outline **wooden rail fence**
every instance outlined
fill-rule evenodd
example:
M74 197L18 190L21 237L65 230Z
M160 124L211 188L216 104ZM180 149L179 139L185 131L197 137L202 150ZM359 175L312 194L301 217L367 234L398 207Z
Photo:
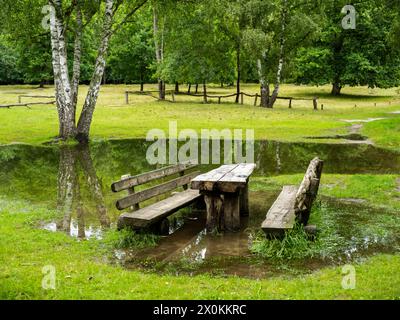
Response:
M153 90L155 91L125 91L125 103L128 104L129 104L129 95L131 94L146 95L158 100L160 100L161 99L157 96L153 95L153 93L157 93L160 91L156 90ZM175 91L173 90L166 90L165 93L165 95L171 95L171 100L166 100L164 101L175 102Z
M22 103L18 103L10 104L0 105L0 108L4 108L19 107L28 107L32 105L42 105L55 104L55 101L52 101L48 102L40 102Z
M22 102L22 98L42 98L51 99L55 99L55 96L36 95L19 95L18 98L18 103L21 104Z
M221 100L225 98L235 97L239 95L240 100L240 104L244 105L244 96L254 98L254 106L261 105L261 103L257 104L258 100L261 96L259 93L253 94L249 94L244 92L236 93L225 95L212 95L201 93L202 94L197 94L185 92L176 92L173 90L166 91L166 95L171 95L172 100L165 100L171 102L175 102L175 95L185 95L195 97L202 97L205 103L208 103L207 97L211 99L216 98L218 99L218 104L221 104ZM308 98L285 97L281 97L281 96L276 99L289 100L289 108L292 108L292 101L312 101L314 110L318 110L318 97ZM147 95L152 97L158 100L160 100L158 96L152 94L160 92L156 90L154 91L125 91L125 103L129 105L129 95L132 94ZM323 107L320 108L323 110Z

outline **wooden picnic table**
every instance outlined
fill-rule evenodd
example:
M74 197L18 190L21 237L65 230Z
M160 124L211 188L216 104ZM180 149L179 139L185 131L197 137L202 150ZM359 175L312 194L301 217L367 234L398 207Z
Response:
M257 165L250 163L239 163L241 164L223 165L218 168L195 177L191 182L191 188L199 190L204 196L207 212L207 230L211 231L216 228L220 231L238 231L240 227L240 215L245 216L249 214L248 201L248 180Z

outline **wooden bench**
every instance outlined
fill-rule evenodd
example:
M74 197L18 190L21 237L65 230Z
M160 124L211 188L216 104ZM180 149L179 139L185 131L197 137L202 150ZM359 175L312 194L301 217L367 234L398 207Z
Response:
M323 161L318 158L314 158L309 165L300 187L294 186L284 186L282 191L267 213L266 218L263 222L261 227L266 234L270 236L282 236L286 230L290 230L294 227L296 220L306 226L307 225L313 202L317 196L323 165Z
M121 215L118 221L118 230L127 227L134 229L153 227L154 231L158 231L166 234L165 230L168 229L168 221L167 217L182 208L186 207L200 199L202 196L198 190L189 189L188 186L193 178L199 175L199 171L191 172L185 175L185 171L193 169L198 165L188 164L178 164L171 166L162 168L142 174L134 176L126 175L121 177L121 180L112 184L111 188L113 192L118 192L124 190L128 190L128 195L116 202L117 209L122 210L130 208L130 211ZM140 203L149 199L168 193L183 186L184 191L174 193L167 198L142 208L138 207ZM164 183L136 192L134 187L162 178L166 178L170 180ZM179 174L178 178L170 177Z

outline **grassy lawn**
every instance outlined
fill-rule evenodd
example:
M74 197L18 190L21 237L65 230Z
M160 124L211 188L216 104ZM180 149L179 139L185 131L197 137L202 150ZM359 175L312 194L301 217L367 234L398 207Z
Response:
M274 110L253 107L253 98L245 98L245 105L235 105L232 97L219 106L214 99L212 104L204 105L199 97L176 96L177 103L159 102L150 97L140 96L130 96L130 105L125 105L124 90L138 90L138 86L109 85L102 88L91 131L92 138L144 138L150 128L168 129L169 121L174 120L178 122L178 129L191 128L199 131L203 128L229 129L242 128L250 128L255 130L256 139L264 139L284 141L302 141L311 136L322 136L345 133L350 125L342 120L377 118L391 118L387 120L367 123L361 131L373 140L377 145L393 149L400 149L400 117L389 113L400 110L400 97L395 89L344 88L342 97L330 97L329 86L316 88L303 86L283 85L281 96L306 97L320 96L319 104L324 104L324 110L313 111L311 101L293 101L293 109L288 109L287 100L279 100ZM0 135L0 143L4 144L18 142L38 144L48 141L57 135L58 127L55 107L42 105L25 108L0 109L1 128ZM38 89L28 86L1 86L0 91L0 104L16 102L18 94L52 94L54 88ZM219 93L224 94L233 92L234 88L209 87L209 94ZM243 85L242 90L249 93L258 93L258 85ZM86 87L80 89L80 106L82 104ZM144 90L155 89L148 85Z
M325 268L311 274L299 276L281 276L258 280L254 280L236 277L213 277L206 274L195 277L163 275L126 270L120 266L107 263L111 248L108 242L101 240L79 241L60 233L54 233L36 228L39 221L49 219L54 213L42 208L22 202L5 202L0 207L0 299L126 299L316 299L400 299L400 278L397 273L400 263L400 256L383 254L371 257L359 263L354 262L356 273L356 288L351 290L342 289L341 283L343 278L342 266ZM395 209L400 207L394 191L395 177L390 175L384 176L364 176L328 175L324 178L321 194L336 197L358 197L366 200L375 206L384 206ZM253 182L253 190L265 190L276 189L285 184L298 182L298 175L260 179ZM45 290L40 287L43 278L42 269L44 265L53 265L56 271L56 290ZM370 191L382 185L382 196L376 196Z
M57 213L48 208L45 197L56 190L57 168L42 166L51 170L41 173L50 180L37 185L33 181L27 194L35 194L35 199L13 194L13 184L2 186L0 198L0 299L229 299L400 299L400 255L397 246L391 254L376 254L351 262L356 268L356 288L348 291L342 288L342 266L326 267L308 274L277 276L255 280L233 276L221 277L206 274L193 276L183 275L177 276L125 269L110 258L116 245L108 241L117 232L111 230L105 239L78 240L62 233L43 230L38 225L44 221L52 221ZM222 104L201 104L201 98L176 96L177 103L158 102L151 98L142 96L130 96L131 104L125 105L124 90L138 90L138 86L103 86L94 118L91 134L93 139L143 138L151 128L168 129L168 121L178 121L178 129L190 128L199 131L203 128L254 129L256 138L268 140L322 142L305 138L347 133L351 123L342 120L363 120L371 118L388 118L362 124L361 133L369 137L377 146L400 151L400 115L391 114L400 110L400 97L396 89L344 88L342 97L330 97L328 87L282 86L281 96L308 97L319 96L319 104L324 104L324 110L313 111L311 101L293 101L293 109L288 109L287 101L279 100L274 110L252 107L253 99L245 98L245 105L235 105L232 99ZM397 175L357 174L353 175L323 174L320 191L322 197L337 199L360 200L369 207L389 211L392 216L386 213L374 220L379 230L396 226L400 210L399 179ZM58 134L57 114L54 106L39 105L25 108L0 109L0 144L19 143L40 144L50 140ZM278 191L283 185L300 183L303 173L270 177L253 177L251 183L251 191ZM31 86L0 86L0 104L16 102L19 94L52 94L54 88L36 89ZM47 265L54 266L56 271L56 290L43 290L41 284L43 277L42 268ZM210 86L208 94L234 92L233 88ZM255 94L259 90L257 85L243 85L242 91ZM14 182L22 195L27 186L24 178ZM40 170L42 164L34 162L25 165L35 172ZM81 87L79 100L82 104L87 87ZM54 190L43 192L50 185ZM147 84L145 90L156 88ZM343 143L341 139L328 142ZM362 225L367 231L370 226ZM37 195L31 189L38 189ZM106 167L113 167L107 162Z

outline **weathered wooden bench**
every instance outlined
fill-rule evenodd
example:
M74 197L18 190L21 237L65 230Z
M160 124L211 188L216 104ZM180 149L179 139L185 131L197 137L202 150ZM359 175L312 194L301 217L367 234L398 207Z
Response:
M133 229L138 229L150 227L157 231L164 233L168 226L168 221L167 217L180 209L188 206L203 197L198 190L194 190L187 188L193 178L199 175L199 171L191 172L185 175L185 171L188 171L197 167L198 165L188 164L179 164L162 168L142 174L134 176L126 175L121 177L121 180L112 184L111 188L113 192L118 192L124 190L128 190L128 195L116 202L117 209L122 210L130 208L130 211L121 215L118 221L118 230L127 227ZM136 192L133 188L161 178L165 178L170 181ZM167 198L142 208L138 204L147 200L170 192ZM170 193L174 190L182 187L183 191ZM173 178L178 173L179 177Z
M318 158L314 158L309 165L300 187L294 186L284 186L282 191L267 213L266 218L263 222L261 227L267 236L282 236L286 231L291 229L294 227L296 220L305 226L307 226L312 206L313 203L317 195L323 166L323 161Z

